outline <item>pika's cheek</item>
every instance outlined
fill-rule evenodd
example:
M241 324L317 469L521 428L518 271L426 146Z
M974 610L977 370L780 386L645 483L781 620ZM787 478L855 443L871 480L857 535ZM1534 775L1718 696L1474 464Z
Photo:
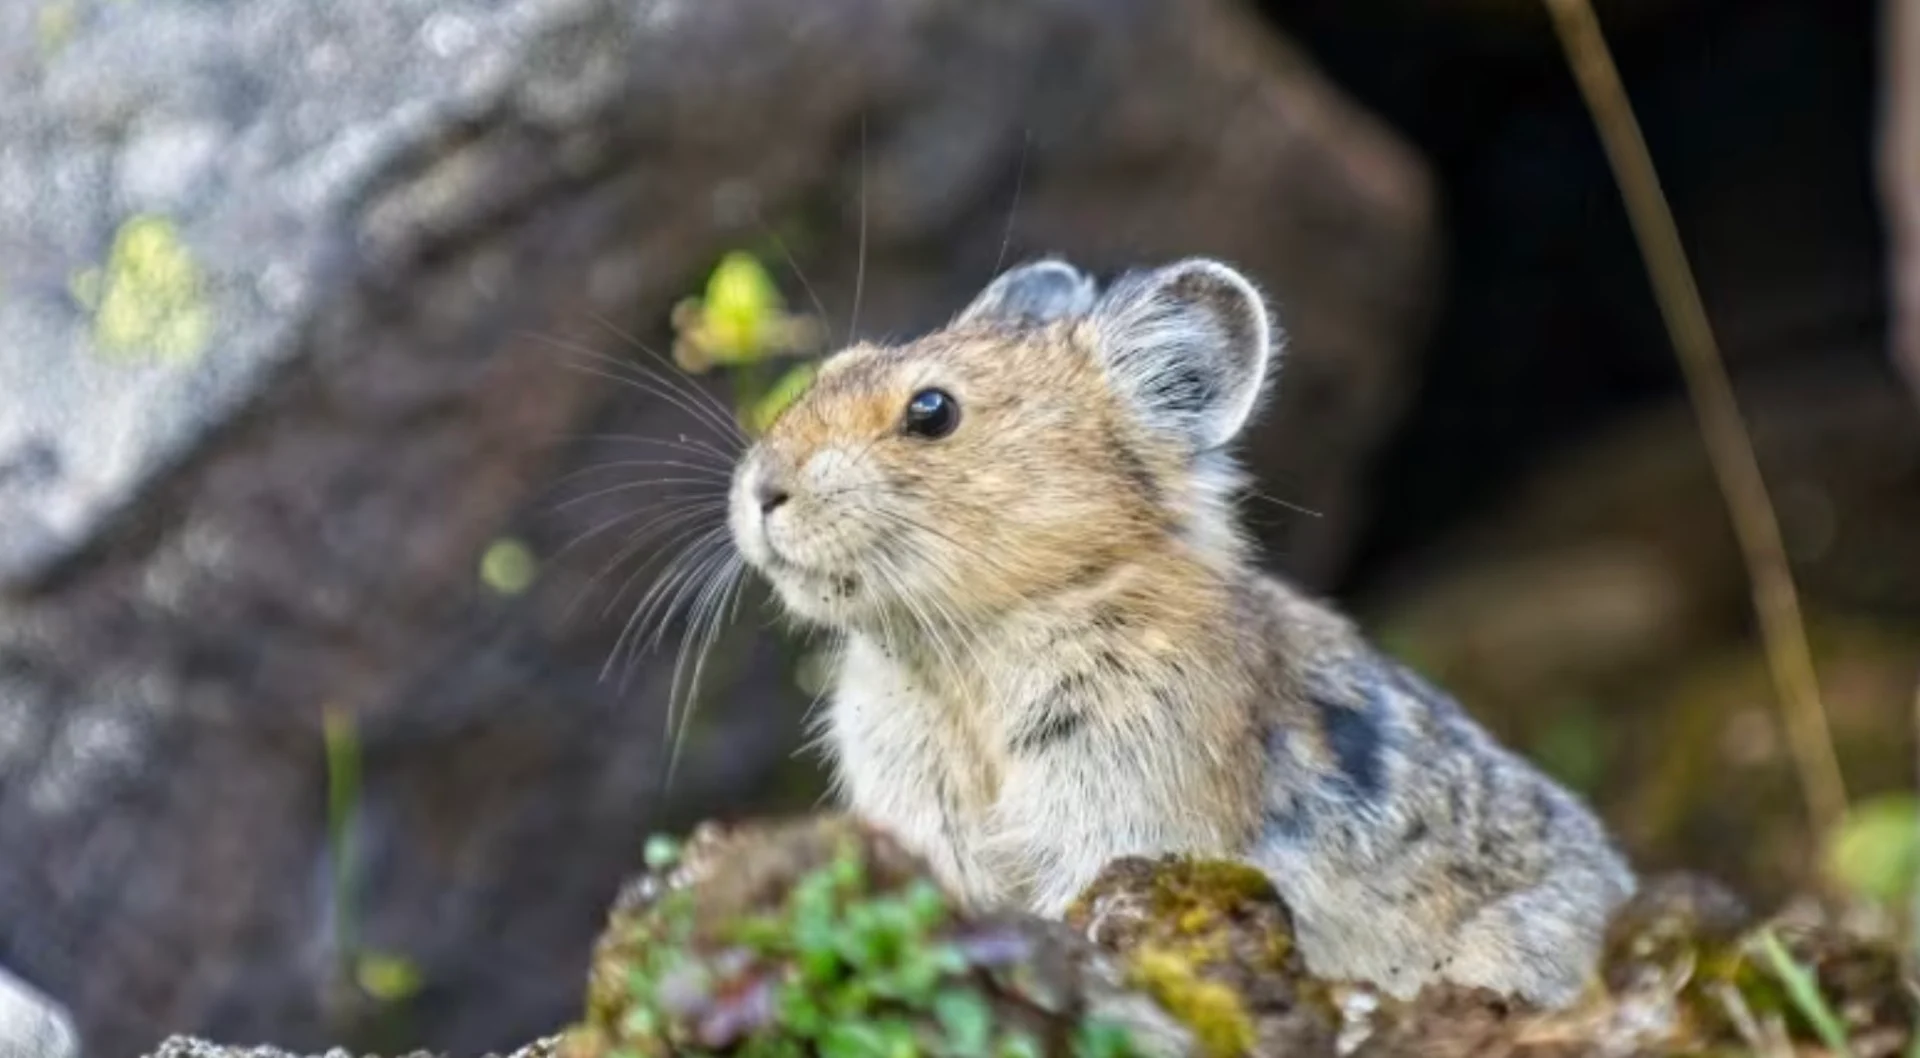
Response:
M884 479L860 449L835 446L822 449L804 463L797 474L799 484L791 504L781 509L766 525L775 547L783 552L791 545L797 558L804 552L810 565L830 566L853 558L872 542L885 486Z
M801 474L805 493L818 501L835 503L841 506L860 506L885 480L871 458L871 446L850 447L834 445L822 448L805 462Z

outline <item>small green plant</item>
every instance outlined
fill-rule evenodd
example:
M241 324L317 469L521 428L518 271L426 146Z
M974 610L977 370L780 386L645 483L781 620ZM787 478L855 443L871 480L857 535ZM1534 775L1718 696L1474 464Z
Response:
M619 954L617 973L598 969L586 1027L575 1034L569 1055L617 1058L697 1053L731 1053L757 1058L1040 1058L1046 1051L1028 1025L999 1022L985 987L986 972L969 951L945 892L923 877L890 888L875 884L858 842L849 839L830 861L801 875L774 907L702 925L693 890L670 890L634 919L613 927ZM1125 1029L1088 1017L1073 1026L1072 1051L1076 1058L1131 1058L1138 1052ZM648 843L648 860L657 870L678 860L675 844L657 838Z
M332 888L335 950L343 955L358 949L358 907L354 856L353 823L357 814L361 779L360 743L352 713L329 705L323 712L323 738L325 747L328 797L327 831L333 882Z
M416 965L404 956L366 949L360 941L360 895L355 833L359 812L362 777L361 743L352 713L329 705L322 714L327 780L327 830L333 881L334 946L339 963L340 980L350 982L368 996L384 1004L399 1004L415 996L423 983Z
M1818 981L1812 971L1795 960L1773 931L1769 929L1761 931L1758 938L1769 967L1785 989L1792 1004L1807 1021L1830 1051L1840 1058L1852 1058L1853 1053L1842 1021L1821 992Z
M757 257L739 250L724 256L710 275L703 296L685 300L675 307L671 318L677 335L674 350L675 363L690 374L702 374L717 367L727 369L735 394L737 419L752 433L760 433L811 384L816 366L807 360L780 373L776 361L819 351L824 320L788 313L779 289Z

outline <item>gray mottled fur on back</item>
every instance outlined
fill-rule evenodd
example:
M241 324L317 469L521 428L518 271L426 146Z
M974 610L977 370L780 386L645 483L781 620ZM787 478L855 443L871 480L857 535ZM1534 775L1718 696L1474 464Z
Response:
M1316 974L1370 980L1403 997L1439 976L1559 1006L1576 998L1597 959L1607 919L1634 891L1634 878L1587 807L1524 760L1499 745L1446 695L1403 666L1371 649L1342 621L1269 579L1250 593L1249 606L1273 649L1267 797L1260 834L1246 856L1267 871L1296 914L1304 954Z

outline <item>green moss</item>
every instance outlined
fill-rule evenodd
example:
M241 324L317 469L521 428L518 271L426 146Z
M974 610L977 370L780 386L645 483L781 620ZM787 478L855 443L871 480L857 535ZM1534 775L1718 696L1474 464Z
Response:
M1118 954L1127 984L1148 994L1192 1033L1201 1053L1211 1058L1245 1054L1289 1040L1306 1047L1329 1041L1336 1020L1324 986L1304 976L1287 913L1266 874L1241 862L1166 857L1157 860L1133 859L1115 862L1068 910L1068 923L1084 930L1099 922L1100 942Z
M1249 1052L1255 1041L1253 1023L1238 994L1228 985L1202 977L1192 956L1152 947L1136 950L1128 966L1128 983L1145 991L1192 1031L1203 1053L1214 1058L1229 1058Z

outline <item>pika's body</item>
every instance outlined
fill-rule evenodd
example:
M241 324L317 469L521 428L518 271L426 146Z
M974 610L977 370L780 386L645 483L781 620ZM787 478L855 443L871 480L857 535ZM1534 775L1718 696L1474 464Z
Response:
M968 899L1057 914L1114 857L1171 852L1241 858L1266 870L1292 909L1309 968L1324 976L1363 979L1404 997L1434 978L1486 987L1552 1006L1573 1000L1593 970L1608 915L1632 893L1634 880L1596 820L1572 795L1495 743L1449 699L1367 645L1348 621L1260 570L1232 512L1241 476L1226 450L1259 405L1275 344L1263 299L1240 274L1216 262L1196 260L1123 277L1104 293L1068 264L1048 260L1004 274L947 328L903 347L856 346L827 360L814 384L740 462L729 512L735 543L797 617L837 632L843 649L822 732L842 794L854 811L894 831Z

